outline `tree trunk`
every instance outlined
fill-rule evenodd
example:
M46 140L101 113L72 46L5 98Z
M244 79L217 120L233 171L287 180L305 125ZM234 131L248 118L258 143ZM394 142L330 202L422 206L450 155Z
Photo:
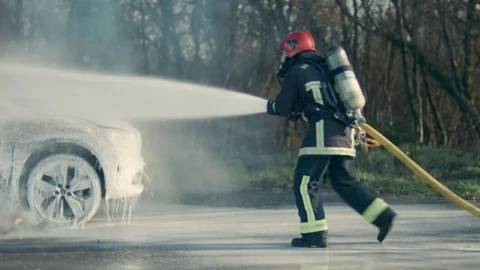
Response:
M176 20L175 16L173 12L173 4L172 0L163 0L157 2L161 12L162 38L162 45L168 48L163 49L162 51L167 59L168 59L170 48L173 53L172 56L173 59L166 65L173 65L170 75L176 78L181 78L185 75L185 70L183 69L184 59L181 49L182 48L176 30Z
M424 142L424 131L423 106L423 101L422 95L420 89L420 83L418 77L418 64L417 55L412 55L412 84L413 88L414 96L413 104L416 109L417 117L417 124L416 128L417 138L418 143L423 144ZM411 10L413 18L412 26L410 31L406 30L411 34L412 43L413 43L418 45L417 38L417 32L419 27L418 18L418 10L416 4L412 4ZM405 29L409 29L405 24L405 20L402 15L403 26Z
M405 47L401 45L400 49L401 59L403 70L403 79L404 89L407 99L408 105L410 109L411 114L414 120L414 124L413 129L417 135L418 135L419 115L415 107L415 101L410 89L410 84L409 71L407 57L407 51ZM393 5L395 6L396 20L396 28L397 34L402 42L404 41L403 29L402 8L398 3L398 0L392 0ZM418 142L418 136L416 141Z
M469 0L467 5L466 28L463 44L464 45L465 65L462 81L465 90L465 94L474 106L475 104L474 102L476 97L475 94L478 94L478 91L474 92L473 89L473 81L475 65L475 39L474 34L475 30L474 23L475 20L479 20L479 10L475 7L476 3L479 4L478 1L473 0Z
M360 75L362 75L357 77L361 78L360 85L362 85L362 89L363 89L366 100L370 99L369 98L369 78L368 76L370 68L370 54L371 48L370 43L371 35L370 33L366 33L365 40L364 39L365 45L365 50L364 54L366 57L363 64ZM373 112L374 111L371 111L369 107L370 107L368 103L367 103L364 108L366 118L372 118Z
M443 146L447 146L448 144L448 136L447 131L444 126L442 119L433 99L425 70L424 66L420 64L419 67L421 74L423 82L424 89L430 108L431 112L432 112L437 130L440 134L440 137L439 142L440 140ZM435 134L437 133L436 131Z
M148 49L147 40L148 38L146 34L146 28L145 19L146 15L145 2L144 0L141 0L140 6L141 14L141 40L141 44L143 55L143 61L144 59L142 71L143 69L143 74L148 75L149 73L149 62Z
M383 88L383 90L385 97L386 105L387 113L386 111L388 125L392 125L393 123L392 107L391 102L391 93L390 95L391 88L390 84L391 84L392 67L394 63L395 59L395 51L391 43L389 41L387 44L387 52L388 58L386 67L384 71L385 77Z
M414 90L415 96L414 104L417 109L417 119L416 124L417 122L416 131L418 137L417 138L417 142L421 144L425 143L424 142L424 131L423 110L423 106L422 97L420 89L420 86L418 78L418 65L416 57L414 55L413 59L412 70L412 82Z

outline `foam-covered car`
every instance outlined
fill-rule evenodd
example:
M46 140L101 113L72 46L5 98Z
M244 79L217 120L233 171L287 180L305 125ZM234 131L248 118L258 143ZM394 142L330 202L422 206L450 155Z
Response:
M2 192L1 196L17 202L21 208L31 210L40 221L67 225L72 224L85 224L95 215L103 198L126 198L139 196L144 191L143 178L144 163L141 152L142 142L140 132L128 123L120 120L98 121L75 119L42 119L0 119L0 173Z

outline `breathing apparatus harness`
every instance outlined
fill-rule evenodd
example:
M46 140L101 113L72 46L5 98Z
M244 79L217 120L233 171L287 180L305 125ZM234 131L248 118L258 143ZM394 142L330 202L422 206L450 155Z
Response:
M359 126L358 122L364 122L365 120L361 113L360 109L353 111L346 110L345 106L340 102L338 102L335 109L316 103L313 104L319 111L319 113L323 113L324 119L327 118L338 120L356 130L355 145L359 145L361 141L364 141L366 137L366 132ZM297 122L308 122L304 115L304 109L305 105L303 99L301 99L295 103L294 108L288 117L288 119L294 122L295 130L297 129ZM283 81L288 70L295 62L293 58L287 58L283 53L280 68L277 70L276 75L278 82L283 89ZM327 83L332 87L335 88L334 74L329 69L325 61L319 62L306 60L307 63L314 67L319 71L326 74L328 79ZM334 92L338 100L341 100L338 93Z

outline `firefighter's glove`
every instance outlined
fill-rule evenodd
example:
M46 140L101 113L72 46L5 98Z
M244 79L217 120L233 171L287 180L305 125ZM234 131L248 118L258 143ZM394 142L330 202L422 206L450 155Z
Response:
M369 138L365 138L364 142L365 143L363 144L369 148L377 148L381 146L380 142L379 142L376 140Z
M269 100L266 105L267 113L270 115L279 115L279 114L275 107L275 100Z
M288 117L289 119L290 120L295 122L299 121L303 121L302 113L300 112L294 112L290 113Z

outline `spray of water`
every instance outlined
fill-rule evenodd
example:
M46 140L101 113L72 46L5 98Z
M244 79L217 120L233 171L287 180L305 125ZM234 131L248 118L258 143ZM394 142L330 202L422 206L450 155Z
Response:
M187 119L234 116L261 113L266 111L266 101L261 98L229 90L164 79L143 77L107 75L29 66L15 63L2 63L0 67L0 112L3 116L14 117L59 117L103 118L140 119Z

